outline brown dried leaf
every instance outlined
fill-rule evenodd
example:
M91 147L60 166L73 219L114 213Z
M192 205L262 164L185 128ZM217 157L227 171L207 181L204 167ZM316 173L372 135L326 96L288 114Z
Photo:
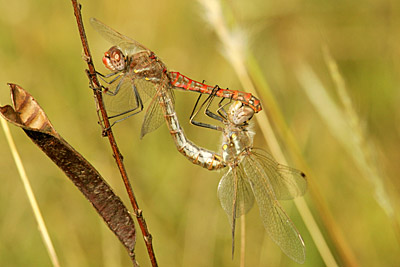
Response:
M110 229L111 229L128 251L134 265L136 265L134 250L136 239L136 234L133 220L128 211L118 196L115 195L111 188L105 181L94 167L74 149L57 133L44 112L35 99L21 87L15 84L10 84L13 107L7 105L0 108L0 115L12 124L22 128L31 139L71 180L91 203Z
M15 84L7 84L10 86L12 102L15 109L15 111L11 106L7 105L3 107L0 107L0 111L5 119L14 124L25 129L35 130L50 134L54 136L58 136L58 134L48 119L46 115L42 109L33 97L22 88Z

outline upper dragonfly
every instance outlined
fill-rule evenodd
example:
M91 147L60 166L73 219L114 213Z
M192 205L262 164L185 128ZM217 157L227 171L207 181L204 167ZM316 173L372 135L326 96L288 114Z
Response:
M217 96L234 100L238 100L252 108L255 112L259 112L262 108L259 100L249 93L233 90L217 88L193 80L177 72L169 72L165 64L148 48L136 41L118 32L94 18L90 18L91 25L102 35L102 37L114 45L104 54L103 61L104 65L113 72L104 77L113 77L109 83L110 87L106 93L114 97L105 97L107 107L110 111L118 113L118 115L127 114L131 116L143 110L143 104L148 98L152 98L152 102L146 113L141 132L142 137L146 134L158 128L163 122L163 114L157 100L157 93L161 90L165 90L165 96L170 99L173 106L173 94L171 88L176 89L193 91L204 94L210 94L214 92Z
M209 150L199 147L186 138L183 130L180 125L174 108L173 97L169 77L166 73L166 67L151 51L135 41L127 37L120 34L92 17L91 23L107 40L118 45L110 48L105 54L103 61L108 68L114 71L111 76L115 75L111 82L113 90L108 92L109 97L105 98L114 110L118 110L118 108L131 116L139 112L143 109L143 103L148 97L152 97L152 101L146 113L142 127L142 136L158 128L165 119L178 151L195 164L211 170L219 169L225 167L224 163L221 156ZM132 107L128 111L127 107ZM129 56L121 54L124 53Z

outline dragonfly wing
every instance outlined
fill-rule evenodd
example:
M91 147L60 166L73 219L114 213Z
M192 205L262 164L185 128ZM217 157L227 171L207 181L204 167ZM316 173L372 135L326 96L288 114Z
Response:
M115 114L120 114L126 112L135 108L139 106L137 96L135 92L135 86L129 78L125 75L120 78L111 84L108 88L110 91L115 92L116 89L119 92L115 95L104 94L104 99L107 110ZM144 100L141 94L139 94L143 102Z
M125 55L130 55L135 54L139 52L148 50L147 48L138 42L118 32L95 18L90 18L90 22L94 29L106 40L114 45L120 47Z
M278 200L285 200L292 199L296 197L304 195L306 191L307 187L307 182L306 177L304 173L300 171L278 163L270 154L265 151L261 149L253 149L251 152L260 167L262 168L266 175L275 195Z
M274 189L271 184L266 173L264 171L264 167L254 155L249 155L248 157L244 158L241 164L249 180L257 203L259 208L264 227L273 241L276 242L283 252L295 261L302 264L305 260L305 245L299 233L292 222L279 203L275 195Z
M242 215L247 213L252 207L254 203L254 198L251 187L247 180L244 177L244 172L239 166L234 168L230 168L225 174L220 181L218 187L218 197L220 201L222 207L230 219L235 213L238 218ZM236 205L232 204L236 202ZM243 208L236 208L241 207Z
M151 132L157 129L163 124L164 120L164 112L161 105L165 105L166 102L171 102L171 105L174 105L174 99L172 91L167 88L163 82L156 86L156 85L149 81L142 80L140 88L144 89L147 87L152 87L155 93L145 115L144 121L142 125L141 134L142 139L146 134ZM148 93L151 89L143 90ZM162 97L162 99L158 98ZM174 107L171 108L174 109Z
M137 89L142 99L144 99L144 101L147 101L149 99L154 97L156 93L156 84L153 83L142 78L138 79L134 79L133 82Z
M222 178L220 181L218 188L218 196L220 200L221 204L229 219L231 224L232 234L232 257L234 252L235 228L236 222L236 218L247 213L252 207L254 203L254 197L250 185L244 178L244 174L243 170L239 166L234 168L230 168Z
M156 96L152 99L152 100L146 112L143 123L142 122L141 134L141 138L143 138L146 134L151 132L155 130L161 126L164 120L163 117L163 113L158 100Z

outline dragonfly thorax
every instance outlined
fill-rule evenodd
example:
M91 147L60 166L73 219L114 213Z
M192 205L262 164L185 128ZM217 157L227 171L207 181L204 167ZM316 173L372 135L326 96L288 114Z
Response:
M234 164L238 164L241 161L242 157L247 150L252 147L253 143L252 141L253 139L254 133L242 127L234 129L227 127L223 136L222 155L225 162L229 163L233 163L233 161L239 161Z
M131 77L142 79L152 82L157 83L163 78L168 77L165 75L166 71L166 66L155 56L153 52L149 51L142 51L132 55L127 56L127 61L128 67L127 71Z

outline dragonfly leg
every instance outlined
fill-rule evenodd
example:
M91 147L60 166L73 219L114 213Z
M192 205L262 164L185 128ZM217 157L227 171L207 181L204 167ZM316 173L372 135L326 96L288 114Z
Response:
M207 101L208 101L205 111L205 114L209 117L218 121L222 122L227 120L227 114L224 109L224 113L222 113L219 111L222 107L223 109L222 103L225 99L226 98L222 98L218 104L218 108L219 107L217 111L218 114L212 112L210 108L211 104L214 100L217 92L220 88L217 86L215 86L212 93ZM230 103L229 101L228 105Z
M96 74L92 74L88 71L90 70L86 70L86 75L88 76L89 80L89 88L93 90L99 91L103 91L107 89L108 88L105 88L102 84L101 86L101 83L99 87L94 85L93 80L93 76L96 76Z
M133 89L135 96L135 107L133 107L133 108L118 114L108 117L110 119L114 118L119 117L126 114L130 113L132 113L127 116L117 120L118 121L113 122L112 126L116 123L117 123L124 120L141 112L141 110L142 112L144 107L143 102L137 89L136 86L133 85ZM116 89L115 91L115 95L118 92L121 82Z
M216 130L222 131L222 129L221 127L202 122L196 121L194 119L198 114L198 113L202 108L207 100L210 96L201 104L198 110L196 110L196 108L200 99L201 99L202 95L200 94L198 98L192 111L192 113L190 117L190 123L193 125L197 126L211 129Z
M137 107L134 108L124 112L120 113L120 114L108 117L110 119L118 117L128 113L133 112L127 116L117 120L112 123L108 128L104 129L103 128L103 133L105 133L117 123L118 123L135 115L143 111L143 104L141 99L139 97L139 102L137 99ZM138 110L136 109L141 108Z
M226 119L228 118L228 115L225 109L224 108L228 105L232 103L232 98L233 97L229 98L229 102L226 103L222 105L222 103L225 99L226 98L221 99L221 100L218 104L218 106L217 113L222 117Z
M118 76L112 80L109 84L114 83L118 78L121 78L119 82L114 91L112 91L107 88L108 89L104 92L108 95L115 96L119 91L124 81L124 78L122 78L120 77L122 76ZM134 87L135 96L136 95L138 95L136 88Z
M96 70L96 74L100 76L104 82L105 81L107 83L109 83L105 80L103 80L103 78L107 78L111 77L120 73L122 71L116 71L105 75L97 71Z
M120 81L115 90L113 91L112 92L109 88L102 86L103 89L104 87L104 93L108 94L113 96L117 94L121 86L123 79L124 78L120 78L124 75L119 71L115 72L105 75L101 74L101 73L96 71L96 73L101 80L107 84L110 85L114 84L119 79ZM109 82L105 79L110 77L113 77ZM114 77L112 76L116 76Z
M196 126L207 128L220 131L224 131L222 127L210 124L197 121L194 120L200 110L203 109L203 106L206 105L205 110L205 114L209 117L222 122L224 118L222 118L216 114L210 111L210 106L212 102L216 95L216 93L219 88L217 85L213 90L213 92L204 100L197 111L196 109L198 104L202 96L201 93L199 96L196 102L191 115L190 118L190 123Z

